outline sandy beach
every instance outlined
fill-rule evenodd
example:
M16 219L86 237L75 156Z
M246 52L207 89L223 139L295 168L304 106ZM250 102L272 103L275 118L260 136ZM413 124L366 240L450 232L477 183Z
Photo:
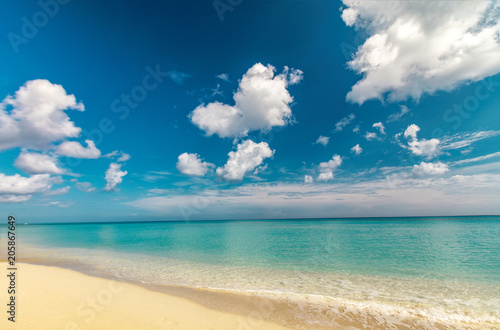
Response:
M288 329L279 325L254 317L221 312L208 308L186 299L149 290L140 286L86 275L75 271L54 267L26 264L17 264L16 322L8 322L5 303L9 298L6 291L2 289L2 304L4 308L0 322L0 328L5 329ZM2 288L8 288L9 277L3 275L0 284ZM7 263L1 262L2 269L7 269Z

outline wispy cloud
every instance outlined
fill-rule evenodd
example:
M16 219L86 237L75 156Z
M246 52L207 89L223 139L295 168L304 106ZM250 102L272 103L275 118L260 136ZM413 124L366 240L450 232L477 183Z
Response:
M215 76L215 77L227 82L230 82L229 75L226 73L222 73Z
M463 133L458 133L452 136L442 138L442 143L441 150L449 150L458 149L470 146L473 143L483 139L494 137L500 135L500 131L488 130L490 131L483 131Z
M386 134L385 129L385 127L382 122L377 122L372 125L373 128L377 128L379 130L380 134L384 135Z
M234 218L236 213L241 219L253 216L267 217L271 210L282 210L284 216L292 217L351 216L386 216L394 214L407 215L435 215L500 213L500 205L496 202L500 196L498 189L500 182L500 174L452 175L445 177L420 178L412 176L390 176L384 179L371 180L353 183L312 184L310 178L304 178L308 185L301 183L289 183L270 184L264 183L243 185L232 189L208 189L201 194L174 196L158 196L143 198L127 203L128 205L170 216L174 218L182 218L180 207L188 207L201 198L204 198L206 207L190 215L194 218L204 219L217 218L221 219Z
M355 115L352 113L347 116L343 118L335 124L335 131L337 132L341 131L355 119Z
M390 122L398 121L407 113L411 111L406 107L407 106L402 105L399 112L392 114L388 116L387 120L388 124Z
M172 70L167 73L168 76L172 81L181 86L184 85L185 80L191 77L191 75L183 72Z
M500 156L500 152L496 152L490 154L473 158L466 159L453 162L454 165L458 165L470 163L477 162L492 158Z
M157 182L155 181L166 179L167 176L172 175L172 173L165 171L148 171L147 173L143 174L133 174L140 177L141 177L142 180L148 182Z
M320 135L314 144L321 144L326 147L328 144L330 140L330 137Z

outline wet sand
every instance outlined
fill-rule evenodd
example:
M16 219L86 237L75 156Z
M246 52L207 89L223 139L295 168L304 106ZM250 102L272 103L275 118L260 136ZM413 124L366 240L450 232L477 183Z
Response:
M4 303L0 325L0 329L285 329L287 328L262 319L257 315L244 317L240 315L228 313L209 308L187 299L151 290L137 285L101 278L89 276L75 271L55 267L27 264L17 264L16 279L16 310L15 323L8 320L8 306ZM8 276L2 276L0 287L7 289L9 280ZM7 302L9 297L6 290L2 290L1 301ZM7 270L7 263L1 262L0 267Z

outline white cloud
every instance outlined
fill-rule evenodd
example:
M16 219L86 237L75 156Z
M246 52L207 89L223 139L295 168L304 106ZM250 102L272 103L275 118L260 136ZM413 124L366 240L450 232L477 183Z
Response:
M362 154L360 153L364 150L359 146L361 145L358 144L356 145L355 146L351 148L351 152L352 152L357 155Z
M449 171L449 169L448 165L441 162L434 163L430 163L422 162L421 163L417 165L413 165L412 173L418 176L440 175L445 173Z
M343 21L344 21L347 26L352 26L354 25L356 21L358 16L358 11L355 9L351 8L347 8L343 10L341 16Z
M76 188L81 191L86 192L91 192L96 190L92 185L90 182L77 182L76 184Z
M68 95L62 86L53 84L46 80L39 79L27 82L15 92L14 96L9 96L0 103L0 150L18 147L37 149L47 149L51 143L78 136L81 131L69 118L64 111L68 109L74 109L80 111L84 111L83 103L77 103L74 95Z
M358 125L357 124L353 130L354 133L358 133L360 130L360 126Z
M406 138L411 137L412 139L416 139L417 137L417 132L420 131L420 127L414 124L410 124L404 132L404 137Z
M328 145L330 138L331 137L328 137L320 135L316 141L315 144L322 144L324 146Z
M163 171L149 171L145 174L141 175L142 176L142 180L149 182L157 182L155 181L166 179L167 176L172 175L172 173Z
M14 165L23 171L28 174L53 174L57 175L64 174L66 171L59 167L57 158L56 157L45 154L30 152L23 150L15 161Z
M40 205L47 206L54 206L64 208L66 208L74 204L71 202L52 201L51 201L50 202L43 204Z
M124 162L128 161L131 157L129 154L125 153L122 152L120 157L117 160L117 162Z
M265 159L273 156L275 150L271 150L266 142L256 143L250 140L246 140L237 145L237 151L232 151L228 153L229 158L226 164L222 167L217 168L216 173L219 177L227 181L241 181L246 174L253 171L257 167L261 165Z
M109 168L108 169L105 174L106 185L104 189L104 190L108 191L112 191L115 190L118 185L122 182L123 178L128 172L126 171L121 171L121 168L122 164L115 163L111 163Z
M440 145L440 140L434 138L429 140L417 138L417 133L421 129L416 125L412 123L404 132L404 137L408 139L407 146L401 144L402 148L407 148L414 154L418 156L425 156L429 159L434 157L440 154L441 150ZM395 135L396 139L402 134L400 133Z
M343 129L355 119L355 115L352 113L347 116L343 118L335 124L335 131L343 131Z
M395 113L388 116L387 120L388 124L390 122L398 121L407 113L411 111L406 107L407 106L401 105L400 110L400 112Z
M44 195L48 196L52 196L61 195L68 193L70 189L70 186L66 186L55 190L50 190L44 193Z
M0 195L0 203L19 203L27 201L33 196L31 195Z
M222 138L229 137L242 137L247 136L248 132L258 130L267 131L274 127L284 126L288 124L293 116L290 106L293 100L287 89L288 85L299 83L303 76L302 71L286 68L282 73L274 76L275 69L272 65L265 66L258 62L245 73L240 81L238 90L233 97L235 102L234 106L216 102L201 105L191 112L189 117L194 125L205 131L208 136L215 134Z
M114 151L104 155L102 156L104 157L110 158L119 157L115 160L118 162L124 162L128 161L131 157L129 154L125 153L122 151L114 150Z
M96 148L94 142L91 140L85 140L87 146L85 149L79 142L73 141L65 141L57 146L56 152L60 155L68 157L76 158L89 159L95 159L100 158L101 154L100 150Z
M321 172L318 176L318 181L328 181L334 179L333 172Z
M46 192L51 188L54 183L58 183L61 179L58 177L52 177L48 174L41 174L35 175L28 177L23 177L18 174L10 176L0 173L0 195L30 195L38 193Z
M264 172L268 169L268 165L266 164L262 166L259 166L255 169L253 173L254 175L258 175L260 173L266 173Z
M263 218L332 217L348 217L391 216L395 214L402 216L489 214L500 214L499 198L500 174L476 174L474 175L454 175L450 177L432 177L420 178L415 176L399 179L356 180L355 182L333 182L329 184L316 185L300 183L251 183L227 189L216 189L202 191L207 203L202 211L191 207L192 214L181 213L196 200L200 198L200 194L182 195L166 194L162 196L153 196L141 198L127 203L128 205L155 212L167 218L178 219L185 216L189 219L228 219Z
M218 78L224 81L228 82L230 81L229 76L227 73L222 73L218 75L215 76Z
M338 155L334 155L331 160L327 162L323 162L319 164L319 169L320 173L318 176L318 181L327 181L333 179L333 171L334 171L341 165L342 161L341 157Z
M364 137L369 141L377 138L377 134L373 132L366 132L365 136Z
M191 154L186 152L178 156L178 161L176 166L179 171L183 174L191 176L203 176L207 173L209 168L214 165L206 162L202 162L197 153Z
M377 122L379 123L375 123L371 126L378 129L379 129L380 133L382 134L386 134L385 129L385 128L382 122Z
M474 162L476 162L492 158L500 156L500 152L496 152L490 154L478 157L466 159L454 162L454 165L459 165Z
M369 36L348 65L353 70L364 77L355 84L347 95L348 100L360 104L370 99L383 99L387 96L388 101L400 101L410 97L417 99L424 93L431 94L439 90L450 90L467 81L477 81L500 72L500 44L498 40L500 4L494 0L460 1L449 2L445 1L368 1L342 0L347 7L342 11L342 18L346 24L365 31Z
M443 137L442 146L442 150L451 150L463 148L468 146L477 141L488 138L494 137L500 135L500 131L495 131L489 130L491 131L481 131L470 133L459 133L449 137Z
M408 144L409 148L415 155L422 156L426 156L429 158L431 158L438 155L439 151L438 147L440 143L438 139L430 139L432 140L420 139L422 140L417 140L409 141Z
M304 178L304 182L307 183L313 183L314 181L313 177L309 175L305 175Z
M52 184L62 182L61 177L51 177L50 174L57 175L70 174L60 167L58 157L62 156L93 159L101 157L101 152L96 147L93 141L86 140L87 148L75 141L67 141L71 138L78 138L81 132L81 128L75 126L66 113L69 109L84 111L83 103L78 103L74 95L68 95L61 85L57 85L43 79L27 81L13 96L9 96L0 103L0 151L12 148L22 148L21 152L15 161L14 166L33 176L23 177L17 174L13 176L0 175L0 197L3 202L22 202L30 199L32 195L39 193L49 196L67 193L71 187L65 187L51 191ZM122 177L126 172L114 173L112 165L106 174L107 183L106 189L112 190L120 182ZM124 161L131 157L123 153L118 161ZM34 152L33 150L43 150L43 153Z

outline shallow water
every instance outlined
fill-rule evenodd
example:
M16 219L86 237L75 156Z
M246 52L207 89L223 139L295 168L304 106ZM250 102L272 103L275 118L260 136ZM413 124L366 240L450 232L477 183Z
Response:
M173 284L263 296L294 305L302 321L327 326L329 321L352 318L389 327L403 327L417 324L427 329L439 326L473 328L496 327L500 326L500 217L465 217L461 218L424 218L260 221L182 222L70 225L31 225L18 227L18 245L26 258L50 258L69 265L78 260L78 266L94 273L145 283L160 284Z

